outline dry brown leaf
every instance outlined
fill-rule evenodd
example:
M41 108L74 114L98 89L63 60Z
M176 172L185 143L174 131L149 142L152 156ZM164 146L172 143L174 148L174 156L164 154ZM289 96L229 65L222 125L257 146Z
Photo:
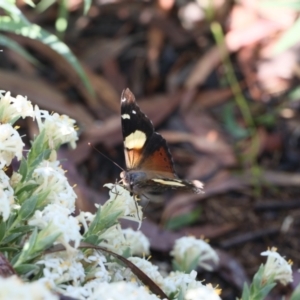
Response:
M189 168L187 172L187 179L200 179L205 178L205 179L209 178L222 167L221 166L220 162L216 159L216 157L212 155L200 155L200 157L198 157L197 161L192 164Z
M231 223L227 223L221 226L219 225L204 225L200 226L186 227L179 231L182 235L187 236L191 236L191 235L196 237L199 238L203 237L210 240L222 237L236 229L237 229L238 225L236 224Z
M107 81L104 77L94 73L90 71L86 68L85 70L90 82L98 97L92 102L87 103L91 109L96 112L98 116L101 116L101 111L102 107L101 102L110 109L115 112L119 112L120 110L120 95L109 81Z
M266 170L261 173L260 182L262 183L266 183L271 184L275 186L294 186L296 187L300 185L300 175L296 173L280 172L273 171L269 170ZM249 172L245 172L242 176L241 174L241 179L243 183L249 185L253 184L252 176L254 175Z
M125 48L129 47L132 43L136 41L139 36L131 37L107 39L93 40L93 44L92 47L88 47L85 51L81 57L81 59L91 70L95 70L101 67L108 61L115 59L123 52Z
M241 190L244 186L244 181L239 176L238 178L231 175L226 171L219 171L214 178L207 183L204 184L204 193L199 195L191 194L182 194L175 196L169 204L164 209L162 215L162 219L165 220L170 219L177 211L181 209L181 206L185 206L187 204L185 203L202 201L214 195L225 193L232 190Z
M24 74L28 74L29 76L33 76L37 74L37 71L35 67L26 59L22 56L17 53L16 52L9 49L5 49L5 54L12 63L17 67L18 71Z
M233 97L231 88L225 88L223 89L205 90L198 93L195 100L194 101L193 105L193 109L197 110L199 106L199 108L205 108L203 109L211 108L218 105L225 103L229 98Z
M148 35L147 39L148 43L147 48L147 57L148 65L151 76L152 77L157 77L159 74L159 59L164 42L165 38L165 35L163 31L155 26L151 26L148 31L147 33Z
M102 71L104 75L104 76L119 93L121 93L125 87L126 83L126 81L125 77L121 72L119 66L119 65L116 59L110 59L112 60L108 60L103 64Z
M215 46L211 48L203 55L202 55L196 63L193 69L187 78L184 85L187 89L192 89L203 84L212 71L220 64L221 60L221 50L216 46Z
M182 143L187 142L192 144L198 151L212 155L215 155L217 160L224 166L232 166L236 164L236 159L234 154L231 148L219 138L216 131L211 130L206 136L200 136L193 134L175 131L160 131L160 134L166 139L169 144L174 143Z

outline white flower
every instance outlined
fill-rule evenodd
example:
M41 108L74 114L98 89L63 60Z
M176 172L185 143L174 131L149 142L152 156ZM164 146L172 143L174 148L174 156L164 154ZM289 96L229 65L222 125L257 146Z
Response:
M29 117L34 117L33 107L32 106L31 102L27 100L27 99L20 95L19 94L16 98L12 97L11 98L10 92L7 92L4 97L1 93L0 96L0 122L3 123L8 123L12 122L13 123L22 116L23 120L26 117L31 116Z
M45 160L34 170L33 174L33 178L39 186L34 193L37 194L42 191L49 191L49 194L46 199L49 203L54 204L58 204L69 209L71 212L75 212L75 201L77 197L73 189L69 184L64 171L59 165L59 161L50 162Z
M15 276L10 276L12 277L6 278L0 277L0 300L13 300L17 299L28 300L41 300L39 299L48 300L58 300L59 296L51 293L45 284L37 281L32 283L26 283L22 282L19 278Z
M161 274L159 273L158 268L158 267L152 264L152 263L145 259L137 257L129 257L128 260L130 261L140 269L151 279L159 286L163 289L164 285L164 280Z
M48 204L42 211L38 210L34 213L33 217L28 221L28 225L37 226L41 229L46 228L50 223L54 232L58 231L62 234L60 235L55 243L59 242L65 246L68 250L73 251L69 244L72 240L74 243L74 248L78 247L82 237L80 234L80 227L76 218L70 215L70 211L68 209L57 204Z
M164 291L168 296L172 294L174 298L175 297L179 295L178 294L186 295L189 290L198 289L196 288L200 288L204 285L201 282L197 281L196 282L197 272L192 270L190 274L186 274L178 271L175 272L171 272L165 279L164 277L163 289Z
M139 229L141 225L141 221L143 216L141 208L138 204L133 198L130 194L128 190L124 189L122 186L114 184L107 184L103 186L110 188L109 196L110 194L110 199L103 205L103 209L109 209L111 214L116 214L116 212L120 212L120 218L131 220L139 223Z
M83 256L80 250L72 253L72 255L65 251L60 252L49 254L44 255L43 259L36 262L36 264L43 265L43 273L44 277L38 280L45 283L46 283L54 289L56 285L60 285L64 283L69 283L71 280L71 284L77 286L84 282L85 278L85 271L81 262L80 261Z
M55 149L65 143L69 143L73 150L76 146L76 142L78 139L77 133L74 127L76 122L74 119L72 119L65 115L60 115L56 113L52 114L45 110L39 110L38 106L35 106L35 112L38 125L40 132L44 129L46 134L50 149Z
M22 179L22 175L19 173L14 171L10 179L10 183L13 188L14 188L20 183Z
M81 286L65 285L61 285L60 288L62 289L58 289L59 292L64 295L68 297L72 297L72 299L81 300L89 299L89 297L93 294L89 292L89 290L84 287L86 286Z
M104 247L116 253L121 255L130 247L128 243L125 239L121 229L120 224L118 224L109 228L103 233L100 235L101 241L99 245Z
M142 286L137 286L136 284L129 282L116 282L114 283L103 283L99 284L98 288L95 292L88 300L125 300L123 299L130 300L162 300L152 293L151 295L146 288Z
M14 192L9 182L9 178L5 173L4 171L0 169L0 215L1 213L5 222L8 218L10 214L11 208L14 203Z
M209 271L213 270L211 263L216 264L220 261L217 254L208 243L200 239L197 239L193 237L183 237L176 240L174 248L170 254L174 257L176 264L179 265L182 270L188 271L198 265L205 269Z
M187 300L221 300L220 296L219 298L218 290L215 290L210 283L206 285L202 285L194 289L192 289L188 290L186 294L184 299Z
M131 272L129 268L123 267L118 263L114 262L109 262L105 264L107 268L111 278L110 282L117 282L121 281L126 280L130 281L133 277L132 273Z
M264 267L263 279L267 280L272 279L280 282L284 285L287 285L288 283L293 281L292 273L291 262L287 262L280 254L276 252L276 248L271 248L271 250L265 251L260 254L263 256L268 256L267 261Z
M150 243L146 236L140 231L135 231L130 228L122 230L124 235L125 235L125 238L129 245L131 250L131 255L148 255L150 252Z
M97 279L97 282L103 282L107 281L107 282L111 280L111 278L105 266L106 260L105 256L98 251L93 251L93 253L86 258L83 259L89 264L88 271L86 271L86 279L89 280L92 278Z
M16 156L19 161L22 157L22 152L24 144L18 132L9 124L0 124L0 168L2 168L6 165L7 166L11 164L12 159Z
M103 281L98 278L92 280L90 280L82 286L73 286L71 285L59 286L63 289L59 290L62 294L63 294L69 297L72 297L76 299L83 299L83 300L87 299L91 299L91 298L98 289L100 285L104 283L105 284L108 282L104 281Z

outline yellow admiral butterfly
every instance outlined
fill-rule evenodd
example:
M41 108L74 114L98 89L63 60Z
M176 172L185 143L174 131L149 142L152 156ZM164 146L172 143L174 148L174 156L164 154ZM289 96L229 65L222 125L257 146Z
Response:
M126 189L128 189L131 193L137 197L147 193L156 193L163 192L170 189L174 189L184 191L191 191L195 193L202 193L202 183L196 180L192 182L179 179L176 174L174 168L173 160L165 139L159 134L155 132L152 122L148 118L140 109L136 103L135 98L131 91L128 88L122 92L121 99L121 117L125 157L127 170L121 173L121 181Z

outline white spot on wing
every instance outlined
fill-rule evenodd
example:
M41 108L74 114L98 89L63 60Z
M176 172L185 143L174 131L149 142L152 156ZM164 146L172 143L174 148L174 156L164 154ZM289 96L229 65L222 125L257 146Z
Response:
M126 100L126 98L122 98L121 101L121 102L125 102Z
M185 186L185 184L181 183L178 182L178 180L174 181L171 181L170 179L170 181L162 179L151 179L155 182L160 183L165 185L174 186Z
M124 143L125 147L129 149L141 149L144 145L146 141L146 136L144 132L137 130L136 131L132 133L128 136L125 138Z
M124 114L120 116L124 119L130 119L130 115L128 114Z
M136 111L134 110L131 111L133 112L131 113L136 114Z

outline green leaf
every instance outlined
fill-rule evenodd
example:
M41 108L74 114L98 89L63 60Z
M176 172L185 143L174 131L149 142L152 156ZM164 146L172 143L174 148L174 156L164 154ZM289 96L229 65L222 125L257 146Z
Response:
M235 108L235 107L234 103L229 103L225 105L223 112L223 118L227 131L234 137L238 139L240 139L245 138L249 136L249 131L246 129L240 126L236 121L234 112Z
M299 42L300 20L300 18L298 18L291 28L281 37L274 48L274 55L277 55L283 52L294 45Z
M84 0L84 14L85 16L88 12L91 6L92 0Z
M14 265L14 267L16 267L33 258L33 249L37 239L38 233L38 232L37 228L35 228L32 233L29 239L25 244L20 255Z
M299 101L300 97L300 87L295 87L295 88L291 90L288 94L288 99L292 101Z
M300 298L300 283L296 288L292 294L291 298L289 299L292 300L299 300Z
M25 179L27 175L28 168L27 161L23 156L22 158L18 172L19 172L22 177L22 182L26 180Z
M27 179L30 179L33 173L36 168L43 160L47 160L50 157L51 151L50 149L46 149L41 153L32 161L27 175Z
M27 162L30 167L31 167L33 162L36 158L42 152L47 149L47 146L45 141L46 139L46 134L45 130L42 130L35 138L33 142L30 150L27 157Z
M49 7L55 3L56 3L56 0L44 0L40 1L36 6L36 9L38 13L41 13L48 9Z
M32 7L35 7L35 4L30 0L24 0L25 3Z
M0 1L0 7L2 7L6 12L10 14L14 21L18 21L20 20L25 24L30 24L30 22L28 20L19 9L16 5L14 1ZM2 30L1 26L0 27Z
M99 238L98 235L91 235L83 239L83 242L89 243L94 245L98 245Z
M24 198L20 196L24 193L26 193L25 197L28 197L28 195L31 195L34 190L37 186L40 186L36 183L27 182L23 185L19 187L21 188L17 189L16 188L15 195L18 197L20 197L20 201L21 203L25 201L21 201Z
M37 272L40 268L38 265L34 264L22 264L18 266L17 266L14 268L19 275L25 274L33 272Z
M5 245L12 242L18 238L19 237L23 235L23 233L21 232L16 233L10 234L3 239L0 244L3 245Z
M38 200L38 195L34 195L32 196L26 200L25 201L21 206L21 209L20 207L18 218L22 220L26 220L30 218L33 214L36 209L37 204Z
M5 222L2 221L0 224L0 242L1 242L5 235L6 230L6 226Z
M27 233L33 230L34 228L34 226L26 225L22 226L21 226L14 228L12 231L11 229L11 233L15 233L19 232L25 234L23 233Z
M11 213L7 221L6 222L6 228L7 226L6 230L10 230L10 229L13 225L17 217L17 213L15 212L11 212Z
M27 51L19 44L13 40L6 36L0 34L0 45L4 46L12 50L17 53L28 61L34 65L39 65L39 61L37 60Z
M246 300L250 300L250 290L248 285L245 281L243 288L243 291L241 299Z
M271 127L275 125L277 121L277 116L276 118L275 112L269 112L271 113L266 113L258 116L254 119L256 119L256 124L258 125L262 125L266 127Z
M35 253L39 253L53 246L53 244L61 234L60 232L57 232L53 233L48 235L48 236L41 238L40 237L40 233L37 239L37 241L35 245L33 250Z
M67 6L66 0L61 0L60 3L59 7L58 16L56 20L55 25L56 29L59 34L60 39L61 38L63 37L68 25L68 21L69 13Z
M0 247L0 252L3 252L1 253L6 252L19 252L20 250L19 248L15 247Z
M199 220L202 210L201 208L198 208L186 214L183 214L169 219L165 226L166 228L167 229L172 230L176 230L186 226L190 225L196 221Z
M10 32L29 38L39 41L48 46L64 58L73 68L81 79L86 88L92 96L95 94L91 85L83 69L75 56L67 45L59 40L56 36L48 32L37 25L26 22L22 19L13 19L8 16L0 16L0 26L1 30Z

